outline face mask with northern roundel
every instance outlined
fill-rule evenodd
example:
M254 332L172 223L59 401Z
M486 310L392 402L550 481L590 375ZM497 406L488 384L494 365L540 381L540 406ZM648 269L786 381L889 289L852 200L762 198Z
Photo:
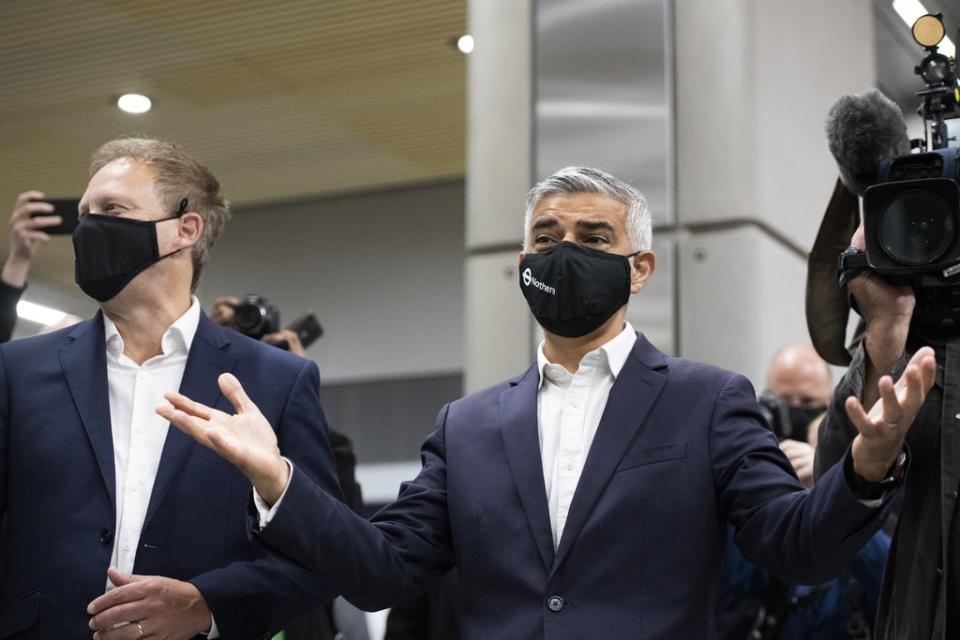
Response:
M628 301L630 293L630 265L628 256L592 250L564 240L545 253L525 253L520 265L519 285L534 316L545 330L564 337L578 337L588 334L601 326Z

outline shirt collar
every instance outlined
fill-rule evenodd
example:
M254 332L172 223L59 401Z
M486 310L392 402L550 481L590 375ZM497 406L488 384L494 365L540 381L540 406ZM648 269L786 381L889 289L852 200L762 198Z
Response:
M626 362L633 348L637 338L635 330L629 322L625 322L624 329L616 336L594 351L585 354L584 360L594 354L599 354L605 363L610 374L616 379ZM545 378L545 368L552 364L544 354L544 341L541 341L538 350L537 360L539 377L538 388L542 385Z
M162 356L168 356L177 352L188 353L199 324L200 316L200 305L196 296L191 296L192 303L189 309L170 325L161 338ZM114 322L104 314L103 318L107 352L116 357L123 353L124 342Z

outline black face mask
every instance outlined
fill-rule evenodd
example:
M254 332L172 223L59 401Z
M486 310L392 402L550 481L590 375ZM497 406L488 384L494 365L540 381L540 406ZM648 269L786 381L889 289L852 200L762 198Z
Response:
M75 278L77 283L86 294L101 302L106 302L114 297L137 275L160 260L176 252L160 256L159 252L156 227L157 223L178 218L182 215L187 203L184 198L176 215L156 221L145 221L106 215L85 215L73 232L73 242L75 250Z
M792 429L792 438L806 441L806 429L813 420L827 411L827 407L796 407L790 406L788 410L789 417Z
M520 266L520 286L534 316L544 329L554 334L566 337L580 337L597 329L628 301L630 293L630 263L627 256L588 249L571 242L564 241L557 244L549 252L525 254Z

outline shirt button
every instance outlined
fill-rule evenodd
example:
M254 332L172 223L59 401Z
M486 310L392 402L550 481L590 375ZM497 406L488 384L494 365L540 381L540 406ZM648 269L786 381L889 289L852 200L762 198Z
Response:
M570 403L570 406L575 409L580 407L580 402L576 400L572 400Z
M124 552L125 551L130 551L132 547L131 548L131 544L127 543L123 545Z
M563 598L559 596L550 596L547 601L547 606L551 611L556 612L560 612L564 608L565 604Z

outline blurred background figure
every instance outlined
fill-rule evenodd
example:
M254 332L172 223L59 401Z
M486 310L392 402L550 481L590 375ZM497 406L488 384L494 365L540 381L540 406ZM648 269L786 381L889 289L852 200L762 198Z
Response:
M243 298L228 295L216 297L210 312L210 318L215 323L290 352L301 357L306 357L306 348L322 335L322 329L312 311L290 325L302 328L299 332L290 328L279 329L280 311L259 294L251 294ZM339 596L333 601L304 615L290 623L281 635L284 640L368 640L370 636L364 613ZM333 454L338 478L346 504L358 514L363 514L364 507L361 487L356 479L356 458L351 440L328 424L328 437Z
M10 250L0 273L0 342L6 342L12 337L17 318L17 305L27 285L27 279L33 259L40 247L50 241L50 236L43 230L62 223L62 217L50 215L54 210L53 205L43 201L44 193L37 191L26 191L18 195L9 223L10 233ZM79 318L69 323L74 324Z
M816 426L826 410L832 394L831 373L829 366L810 345L790 345L778 350L770 362L766 377L766 390L761 394L759 401L771 427L781 443L781 448L791 461L798 476L805 486L811 487L813 483L813 465L815 449Z
M727 549L718 600L717 623L719 640L869 640L876 613L882 575L890 544L889 535L882 531L877 533L854 558L840 577L823 585L808 586L788 584L769 574L748 561L733 542L734 531L731 527L728 533ZM817 442L817 431L832 396L830 367L810 345L783 346L770 361L766 378L767 389L758 398L771 428L801 481L809 488L813 483L813 466Z

